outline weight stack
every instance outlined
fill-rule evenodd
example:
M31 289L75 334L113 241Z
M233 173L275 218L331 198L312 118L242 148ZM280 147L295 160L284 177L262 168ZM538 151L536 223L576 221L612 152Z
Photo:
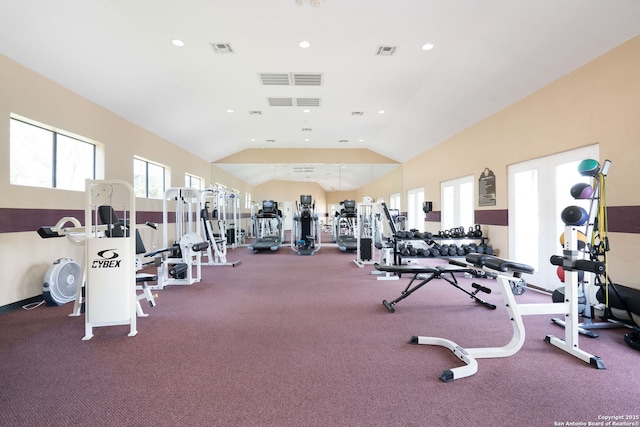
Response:
M360 241L360 252L361 260L366 261L368 261L372 259L372 239L370 238L361 238Z
M235 243L235 228L230 228L226 230L226 236L227 244L230 245L234 245Z

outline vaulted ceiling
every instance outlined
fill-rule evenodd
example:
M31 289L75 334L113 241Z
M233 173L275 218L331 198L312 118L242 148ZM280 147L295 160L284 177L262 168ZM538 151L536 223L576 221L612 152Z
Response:
M634 0L217 0L0 0L0 53L53 80L130 121L211 162L250 148L367 148L400 163L407 160L537 90L640 33L640 1Z

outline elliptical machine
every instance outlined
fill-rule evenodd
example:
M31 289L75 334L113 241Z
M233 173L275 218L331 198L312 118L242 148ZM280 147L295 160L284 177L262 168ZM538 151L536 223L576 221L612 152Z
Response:
M317 214L315 212L315 204L311 195L301 195L299 203L297 203L297 211L293 216L293 227L291 243L291 248L299 255L313 255L321 248L321 232Z

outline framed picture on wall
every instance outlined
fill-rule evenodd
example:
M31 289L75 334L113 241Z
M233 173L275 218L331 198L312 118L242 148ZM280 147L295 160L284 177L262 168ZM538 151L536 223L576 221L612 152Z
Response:
M496 206L496 193L495 176L492 170L486 167L481 174L479 180L478 186L479 196L478 198L479 202L479 206Z

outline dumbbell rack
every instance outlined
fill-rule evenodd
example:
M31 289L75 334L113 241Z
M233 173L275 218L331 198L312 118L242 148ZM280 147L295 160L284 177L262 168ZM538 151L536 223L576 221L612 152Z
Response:
M422 242L426 248L430 245L429 241L478 241L485 244L489 241L489 237L447 237L435 236L428 238L412 238L398 237L396 234L393 239L393 243L394 265L400 265L403 258L455 258L464 257L464 255L442 255L438 257L423 257L402 255L398 249L399 242Z

